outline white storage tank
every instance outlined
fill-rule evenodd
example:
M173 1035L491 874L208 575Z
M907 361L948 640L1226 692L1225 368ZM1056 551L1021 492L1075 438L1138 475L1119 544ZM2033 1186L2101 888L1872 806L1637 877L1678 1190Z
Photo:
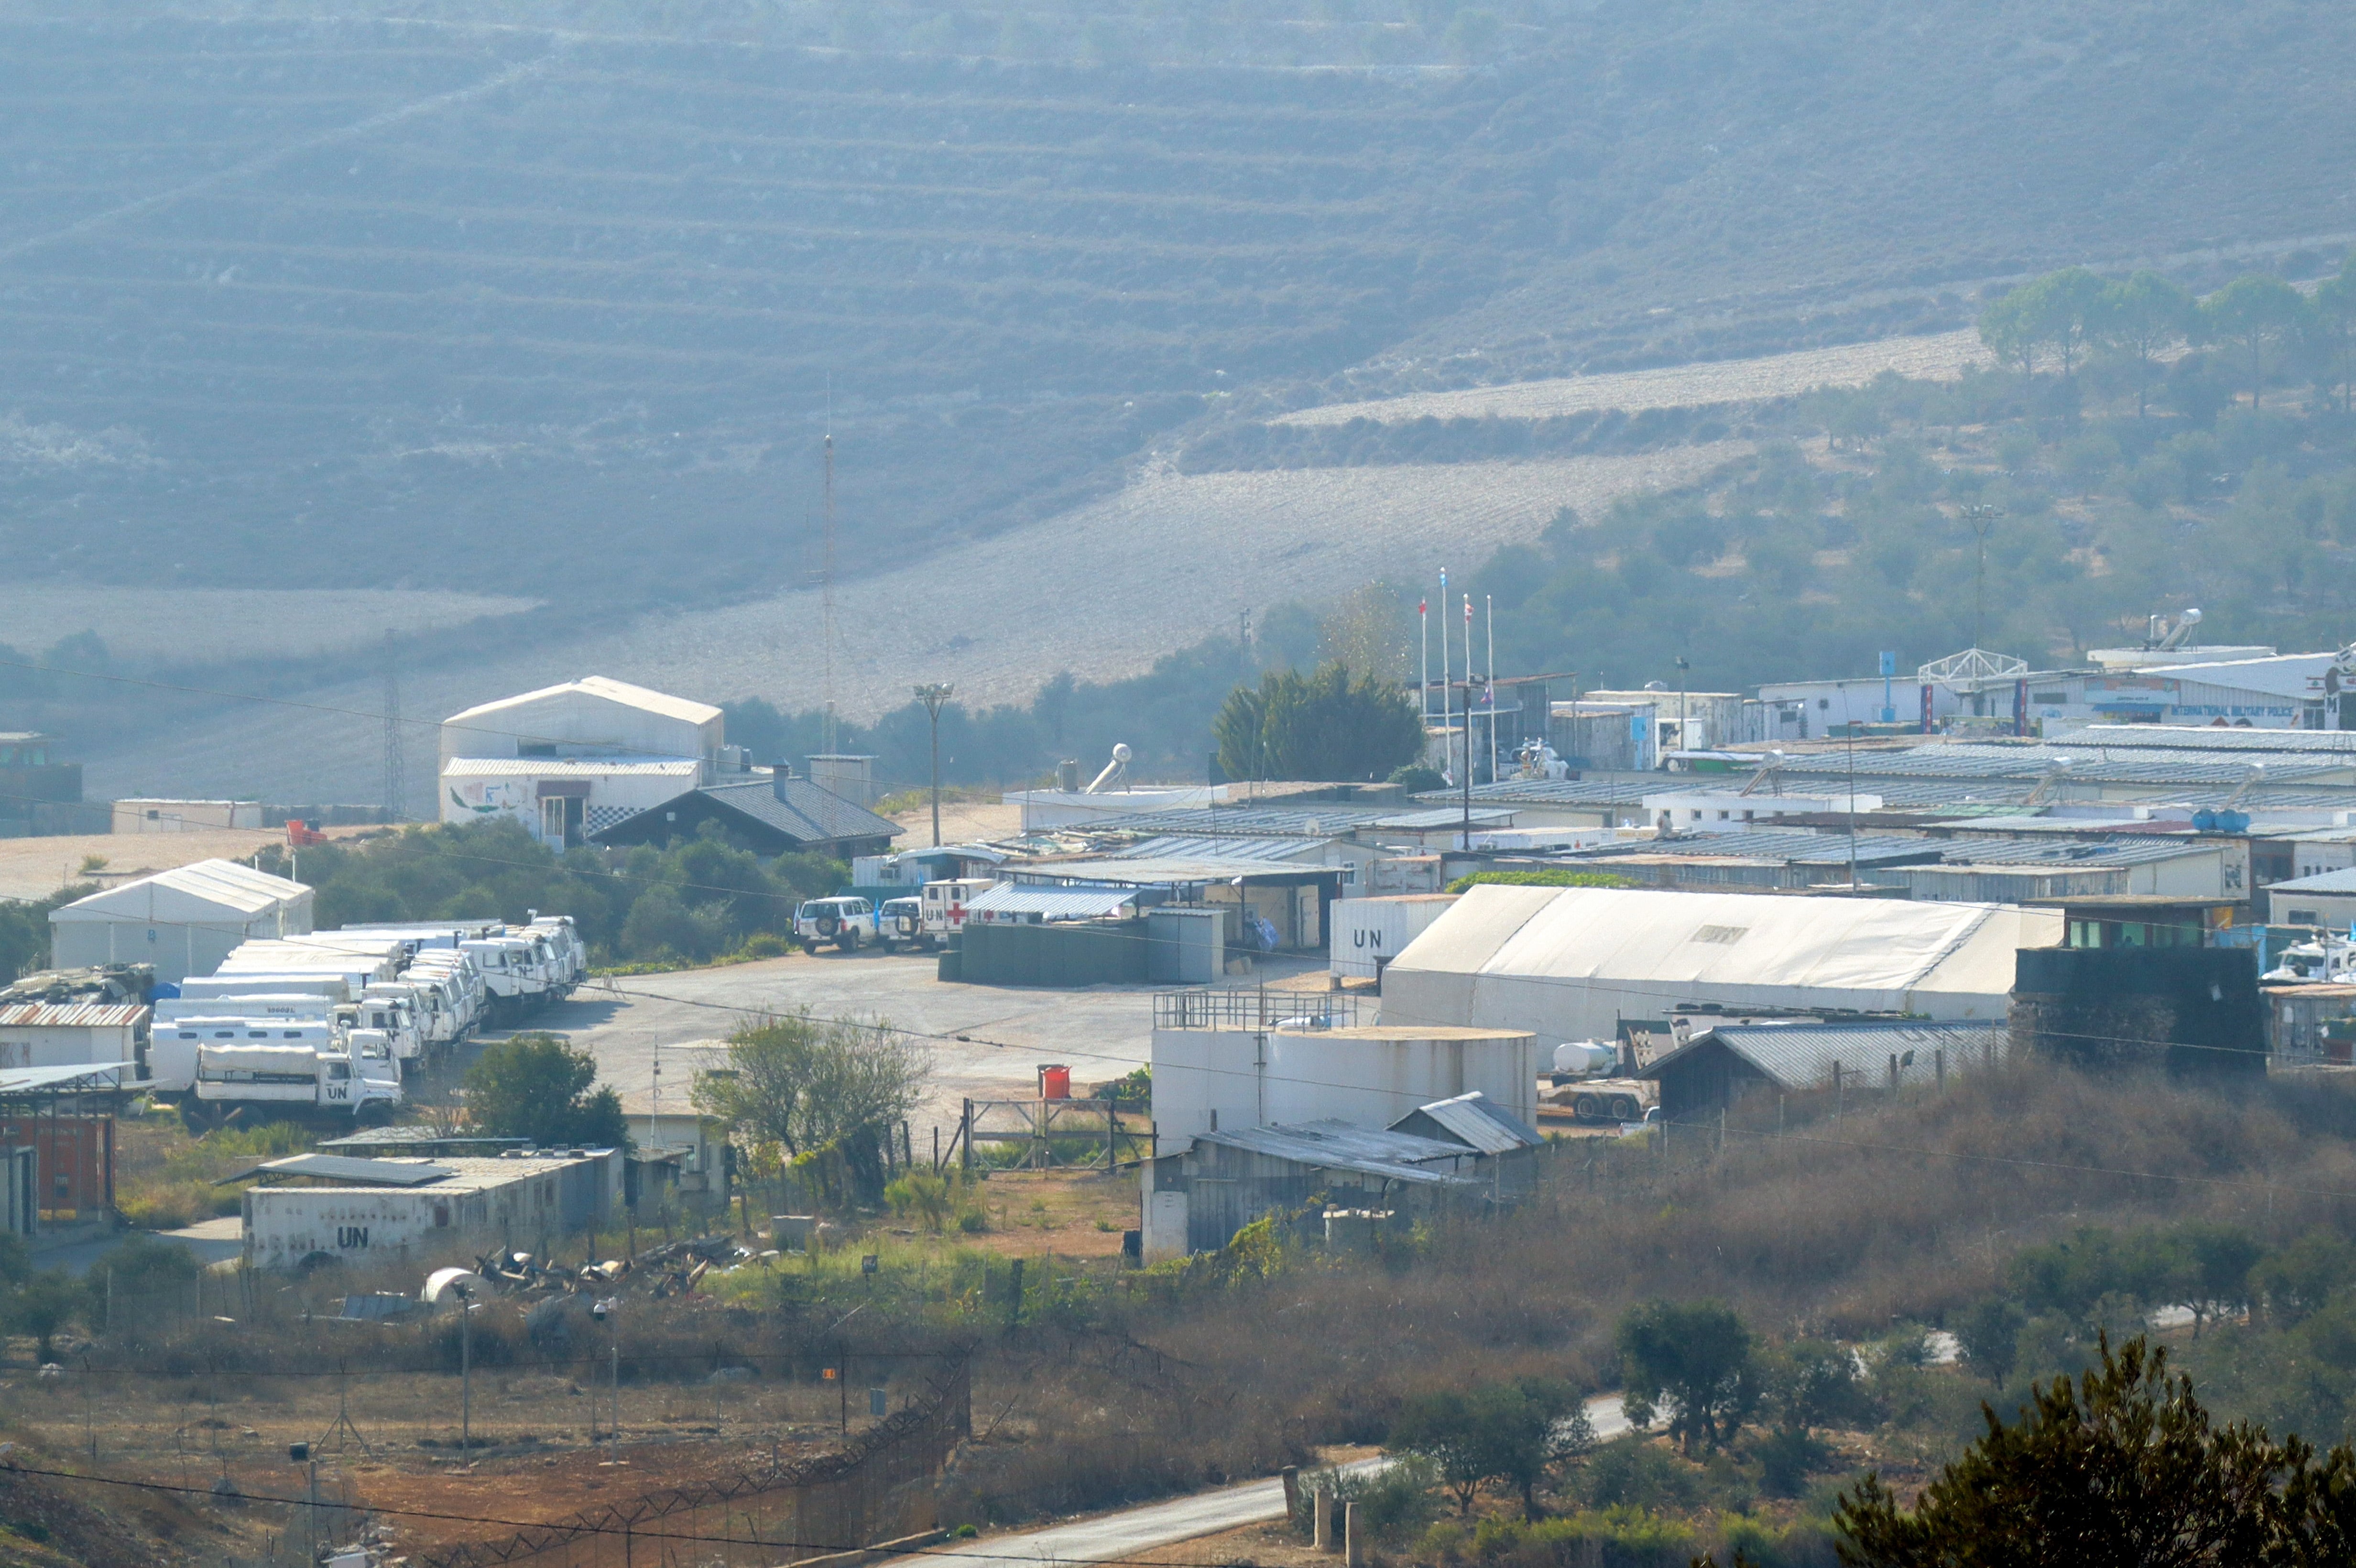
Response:
M1377 978L1381 968L1457 901L1457 894L1425 893L1335 900L1331 907L1331 971L1344 977Z

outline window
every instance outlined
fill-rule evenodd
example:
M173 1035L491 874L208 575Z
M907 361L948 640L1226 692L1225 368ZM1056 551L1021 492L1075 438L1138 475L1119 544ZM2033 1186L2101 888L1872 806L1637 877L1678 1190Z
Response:
M249 1030L248 1039L266 1040L269 1036L267 1030Z
M302 1035L300 1030L284 1030L282 1038L292 1040L300 1040Z
M2321 924L2316 911L2293 909L2287 912L2287 923L2294 924Z
M1829 698L1818 698L1817 702L1818 710L1828 711L1829 708Z
M2065 704L2069 700L2066 692L2054 691L2032 694L2031 701L2040 704Z
M235 1031L228 1029L216 1030L213 1038L221 1039L235 1039Z
M184 1040L197 1040L200 1038L199 1034L196 1031L190 1030L184 1030L178 1032L178 1038Z

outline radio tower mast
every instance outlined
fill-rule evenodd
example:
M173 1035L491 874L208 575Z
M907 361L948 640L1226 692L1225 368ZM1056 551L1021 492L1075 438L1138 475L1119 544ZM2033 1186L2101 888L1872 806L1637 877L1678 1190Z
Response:
M830 755L838 751L833 657L836 632L832 581L835 561L835 523L832 437L830 429L825 435L823 452L823 533L821 586L822 640L824 681L823 691L822 750Z
M383 755L383 810L388 822L398 823L405 821L405 775L400 678L394 634L389 627L385 635L382 662Z

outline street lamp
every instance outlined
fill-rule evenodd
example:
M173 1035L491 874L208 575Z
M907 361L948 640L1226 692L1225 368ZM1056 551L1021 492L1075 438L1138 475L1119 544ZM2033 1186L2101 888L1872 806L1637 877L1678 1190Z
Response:
M930 723L931 782L931 802L933 846L937 848L941 844L939 786L938 721L940 709L953 696L953 685L947 683L930 683L916 686L914 689L915 698L926 707Z
M1974 531L1977 543L1976 576L1974 647L1981 647L1983 634L1985 567L1987 540L1994 525L2006 515L2004 508L1996 505L1975 503L1961 507L1962 517Z

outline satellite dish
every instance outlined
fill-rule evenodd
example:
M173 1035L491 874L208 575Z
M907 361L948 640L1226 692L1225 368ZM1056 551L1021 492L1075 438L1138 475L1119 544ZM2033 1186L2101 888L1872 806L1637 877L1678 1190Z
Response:
M472 1270L457 1267L446 1267L431 1274L421 1294L421 1300L429 1305L478 1299L492 1294L491 1285L483 1276Z

